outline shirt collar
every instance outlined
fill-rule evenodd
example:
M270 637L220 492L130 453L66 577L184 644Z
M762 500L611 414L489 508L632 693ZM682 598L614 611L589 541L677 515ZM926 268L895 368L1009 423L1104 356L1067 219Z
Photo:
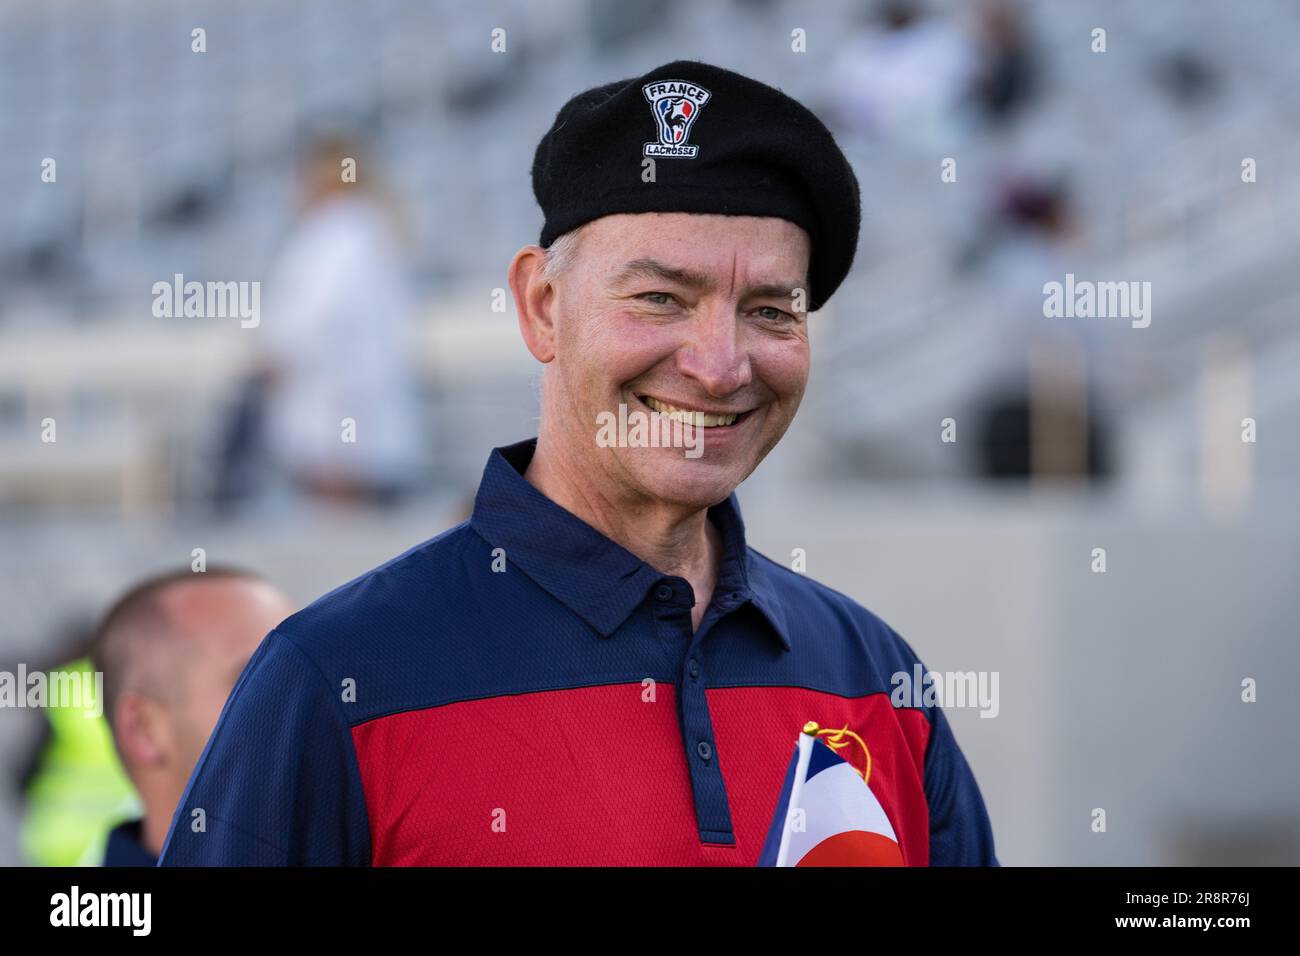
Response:
M104 865L111 867L156 867L157 860L144 846L142 840L142 820L129 820L115 827L110 831L105 852Z
M491 545L504 549L507 567L513 564L602 635L609 638L644 600L650 587L666 576L544 495L522 476L536 448L536 438L494 449L485 466L469 525ZM739 505L734 493L707 512L722 536L723 552L714 599L725 614L749 602L763 614L782 647L790 649L786 614L768 570L759 568L746 544Z

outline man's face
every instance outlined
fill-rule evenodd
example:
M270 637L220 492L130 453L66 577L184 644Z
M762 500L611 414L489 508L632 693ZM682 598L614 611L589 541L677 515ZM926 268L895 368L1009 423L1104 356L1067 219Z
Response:
M607 216L583 229L575 258L555 284L555 355L545 393L548 434L559 436L585 473L600 476L628 495L700 508L725 500L778 442L793 419L805 389L810 362L806 315L795 311L797 290L805 289L811 246L804 230L778 218L669 213ZM675 434L686 447L600 447L598 425L601 413L619 414L619 404L626 404L629 422L642 415L657 434Z

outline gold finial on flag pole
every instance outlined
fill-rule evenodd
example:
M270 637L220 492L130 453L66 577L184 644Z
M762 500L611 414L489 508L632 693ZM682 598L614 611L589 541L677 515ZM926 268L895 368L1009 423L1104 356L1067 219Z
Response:
M823 737L824 741L833 751L838 752L849 745L850 741L855 742L861 750L864 758L864 765L861 769L851 761L846 760L864 781L869 781L872 761L870 753L864 741L846 726L838 730L822 728L814 721L807 721L802 729L802 733L814 737Z

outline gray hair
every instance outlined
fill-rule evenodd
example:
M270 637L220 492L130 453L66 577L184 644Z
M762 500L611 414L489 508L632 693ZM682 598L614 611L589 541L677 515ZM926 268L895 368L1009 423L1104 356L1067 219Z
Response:
M584 227L580 226L556 238L546 250L542 271L542 276L545 281L549 282L553 281L570 268L576 255L580 235Z

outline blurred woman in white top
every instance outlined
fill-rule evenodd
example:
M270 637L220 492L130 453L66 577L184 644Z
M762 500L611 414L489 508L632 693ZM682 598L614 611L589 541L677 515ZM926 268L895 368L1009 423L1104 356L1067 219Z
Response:
M408 364L411 301L402 246L393 216L372 185L373 173L351 141L331 135L314 143L303 167L303 211L268 279L268 307L262 319L271 384L267 428L270 452L303 491L333 500L391 502L419 480L426 439L417 416L414 373Z

